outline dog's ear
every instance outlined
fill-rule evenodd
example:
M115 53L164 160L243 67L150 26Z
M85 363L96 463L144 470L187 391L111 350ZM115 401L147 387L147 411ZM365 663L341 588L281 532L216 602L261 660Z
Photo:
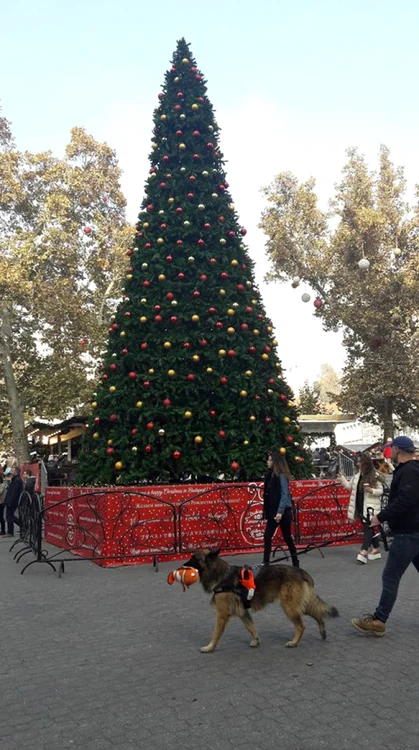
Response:
M216 548L218 549L210 550L207 556L209 558L214 558L218 557L221 551L221 548Z

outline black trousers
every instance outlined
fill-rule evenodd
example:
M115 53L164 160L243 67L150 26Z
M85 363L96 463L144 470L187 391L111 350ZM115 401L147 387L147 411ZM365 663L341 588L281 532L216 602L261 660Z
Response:
M272 546L272 539L279 525L284 541L288 548L291 556L293 566L299 567L299 562L295 545L291 532L292 514L292 510L290 507L285 510L279 523L278 523L271 517L268 518L264 534L264 550L263 563L269 564Z
M7 524L7 532L10 536L14 534L14 524L17 523L17 519L15 517L15 510L6 506L2 503L0 506L0 529L2 534L6 533L5 532L5 520Z
M364 531L363 537L362 550L367 551L371 546L375 549L379 549L380 546L379 541L379 537L373 538L376 533L377 529L371 527L369 522L363 522L363 533Z
M4 503L0 503L0 531L3 536L5 533L5 507Z

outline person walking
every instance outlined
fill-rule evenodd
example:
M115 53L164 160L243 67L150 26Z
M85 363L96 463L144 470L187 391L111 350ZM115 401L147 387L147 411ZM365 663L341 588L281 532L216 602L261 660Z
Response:
M6 491L6 487L4 475L3 468L4 467L0 466L0 536L5 536L5 509L4 500Z
M376 470L370 454L361 454L357 462L358 472L349 480L340 472L338 478L342 485L351 492L348 510L348 520L361 520L363 527L363 539L361 549L357 556L357 561L365 565L368 560L372 561L381 559L379 539L370 525L370 517L380 511L383 492L383 486L379 482Z
M6 508L7 536L11 537L14 536L15 513L17 508L20 496L23 490L23 482L20 473L20 468L16 466L11 469L12 478L7 489L4 501Z
M293 517L292 506L292 500L289 488L289 482L291 478L290 470L284 457L277 451L273 451L268 455L267 462L268 471L265 476L263 498L264 502L263 517L267 521L264 534L264 546L263 565L269 565L272 546L272 539L279 525L284 541L288 548L291 556L293 566L299 567L299 562L297 552L291 531L291 526Z
M408 436L399 436L392 441L392 462L397 464L393 477L387 506L371 519L371 526L378 528L383 522L387 522L393 534L393 538L382 577L382 593L375 613L352 619L352 625L358 632L383 637L386 631L386 623L397 599L400 580L411 562L419 573L419 462L415 457L415 446Z

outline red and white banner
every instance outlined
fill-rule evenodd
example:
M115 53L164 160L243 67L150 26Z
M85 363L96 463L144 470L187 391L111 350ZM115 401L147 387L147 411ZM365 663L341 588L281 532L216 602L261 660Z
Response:
M224 553L259 551L263 546L264 523L262 519L263 501L263 487L262 483L236 484L227 484L150 486L125 488L47 487L45 502L45 540L56 546L81 556L94 559L103 566L148 562L154 556L170 559L183 559L193 550L201 547L221 547ZM337 541L357 532L357 526L347 520L348 491L330 480L307 480L291 482L291 491L298 510L295 532L299 544L303 545ZM274 543L281 544L281 535L278 530Z

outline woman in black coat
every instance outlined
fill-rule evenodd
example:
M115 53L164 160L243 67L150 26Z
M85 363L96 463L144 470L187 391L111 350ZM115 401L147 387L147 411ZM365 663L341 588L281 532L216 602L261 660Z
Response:
M291 531L291 527L293 515L292 510L292 501L289 489L289 483L291 476L286 460L278 451L274 451L268 455L267 464L268 470L265 476L264 489L264 506L263 517L267 520L264 536L264 548L263 565L269 565L273 537L279 525L284 540L290 552L293 566L299 567L299 562L297 552Z
M24 487L22 479L20 475L20 468L15 466L12 470L12 478L10 482L5 496L4 503L6 507L7 536L14 536L15 513L18 506L19 499Z

